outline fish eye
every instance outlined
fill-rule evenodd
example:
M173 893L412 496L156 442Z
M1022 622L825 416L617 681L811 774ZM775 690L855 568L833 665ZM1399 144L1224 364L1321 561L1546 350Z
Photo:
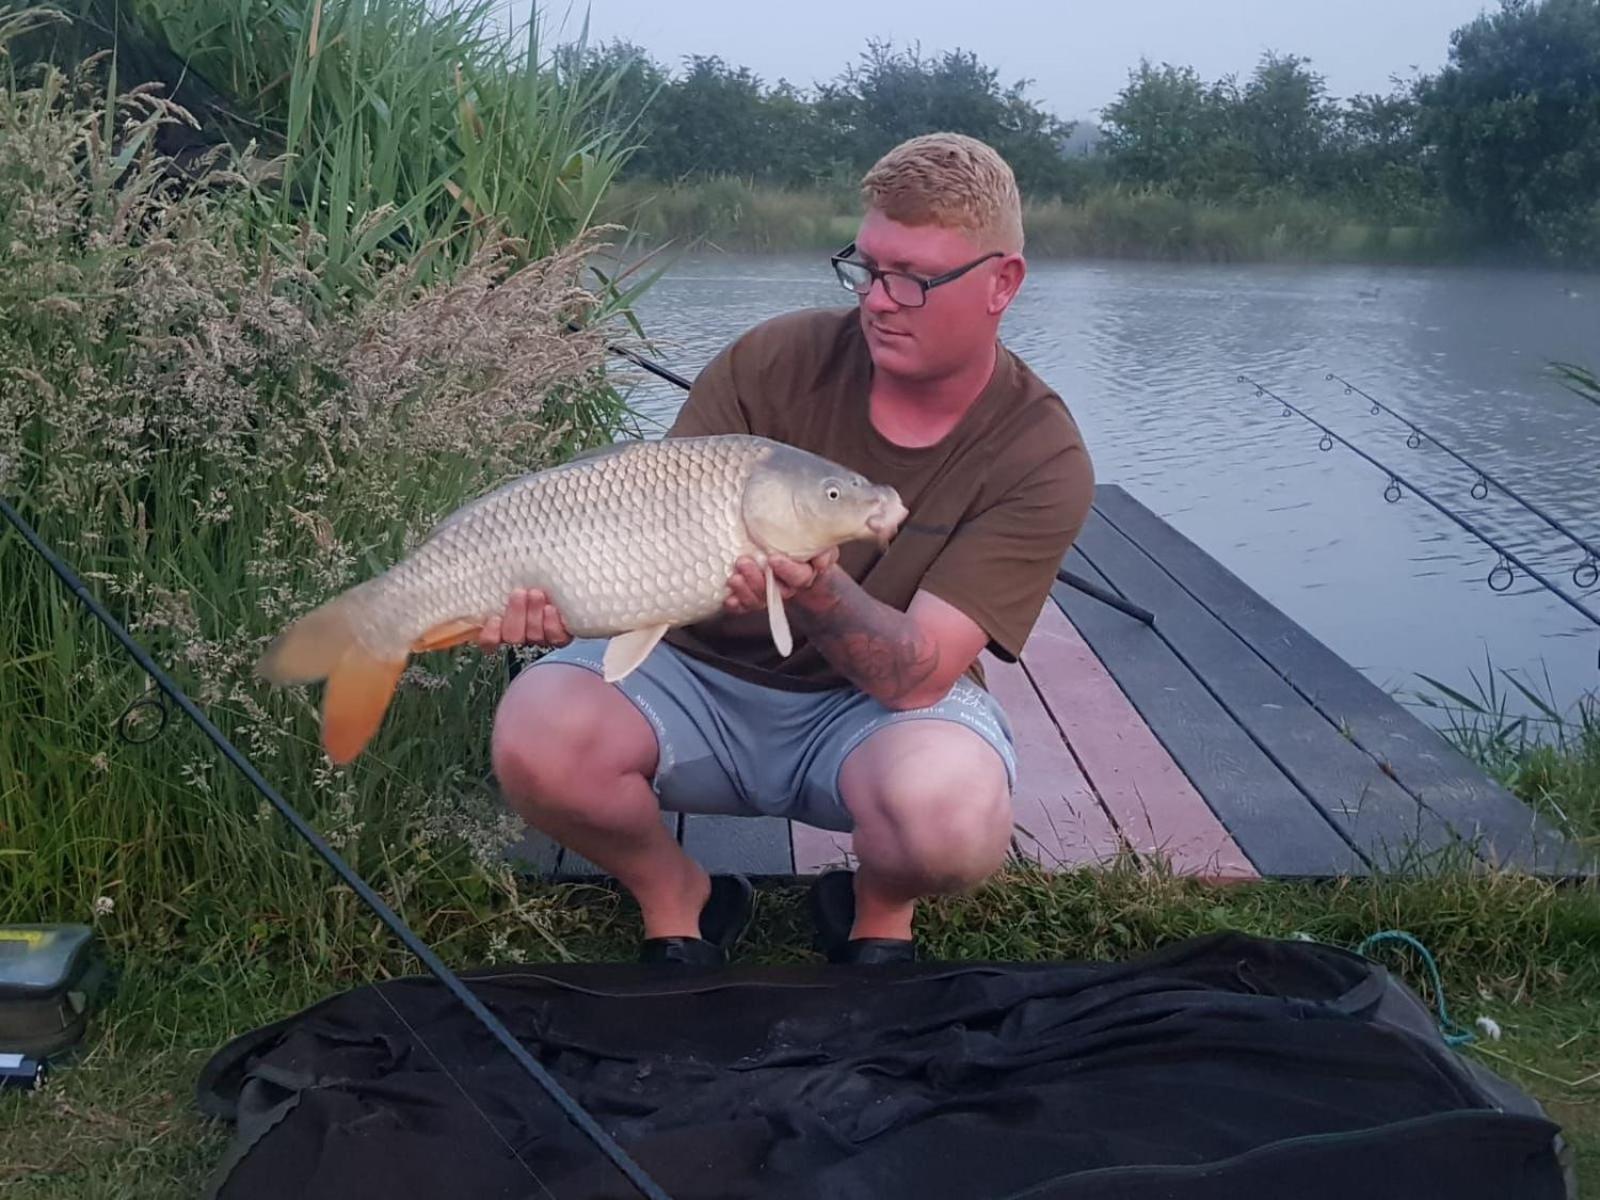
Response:
M829 500L839 500L841 492L837 485L829 485L824 492Z

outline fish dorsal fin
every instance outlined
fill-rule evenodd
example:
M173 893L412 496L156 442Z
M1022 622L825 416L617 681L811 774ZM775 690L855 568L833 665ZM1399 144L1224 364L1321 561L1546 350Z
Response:
M603 655L603 676L606 682L615 682L624 678L640 665L656 646L669 628L666 623L632 630L611 638Z
M793 640L782 597L770 563L765 566L765 582L768 605L769 622L774 643L782 657L788 657L793 650Z

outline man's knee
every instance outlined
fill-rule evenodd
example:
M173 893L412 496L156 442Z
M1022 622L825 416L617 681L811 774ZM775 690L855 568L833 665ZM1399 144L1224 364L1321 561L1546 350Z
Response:
M624 695L585 668L554 662L522 671L511 683L495 714L491 739L491 758L494 774L507 795L522 805L559 805L582 790L583 783L633 772L649 775L654 769L657 745L648 724Z
M853 816L865 854L875 843L930 877L941 890L958 890L978 884L1002 864L1011 839L1013 816L1006 769L995 749L972 731L943 722L910 721L892 725L869 738L847 761L841 776L841 797Z

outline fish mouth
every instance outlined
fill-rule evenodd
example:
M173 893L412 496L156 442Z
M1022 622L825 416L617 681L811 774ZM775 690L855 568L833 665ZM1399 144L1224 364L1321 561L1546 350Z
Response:
M877 509L867 518L867 527L874 535L880 547L887 546L910 513L896 493L891 490L885 498L881 500Z

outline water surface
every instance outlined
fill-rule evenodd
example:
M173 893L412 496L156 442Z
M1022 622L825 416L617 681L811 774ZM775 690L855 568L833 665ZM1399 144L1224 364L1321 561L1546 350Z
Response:
M1497 594L1484 583L1499 555L1408 490L1397 504L1384 500L1388 476L1340 445L1324 453L1317 430L1237 379L1242 373L1267 386L1484 531L1599 615L1600 589L1577 590L1570 575L1583 553L1497 490L1481 502L1470 494L1476 476L1429 444L1407 446L1408 429L1324 376L1339 373L1501 480L1595 545L1600 545L1600 411L1544 376L1547 362L1564 358L1600 367L1600 278L1544 271L1139 264L1036 261L1001 334L1064 399L1084 431L1100 480L1120 484L1376 682L1413 704L1425 674L1476 696L1479 683L1507 670L1564 706L1600 685L1600 629L1520 572L1510 590ZM723 344L763 318L798 307L847 303L822 257L711 255L682 259L639 306L648 332L662 343L661 360L690 378ZM634 401L649 418L668 421L682 393L654 380L641 386Z

